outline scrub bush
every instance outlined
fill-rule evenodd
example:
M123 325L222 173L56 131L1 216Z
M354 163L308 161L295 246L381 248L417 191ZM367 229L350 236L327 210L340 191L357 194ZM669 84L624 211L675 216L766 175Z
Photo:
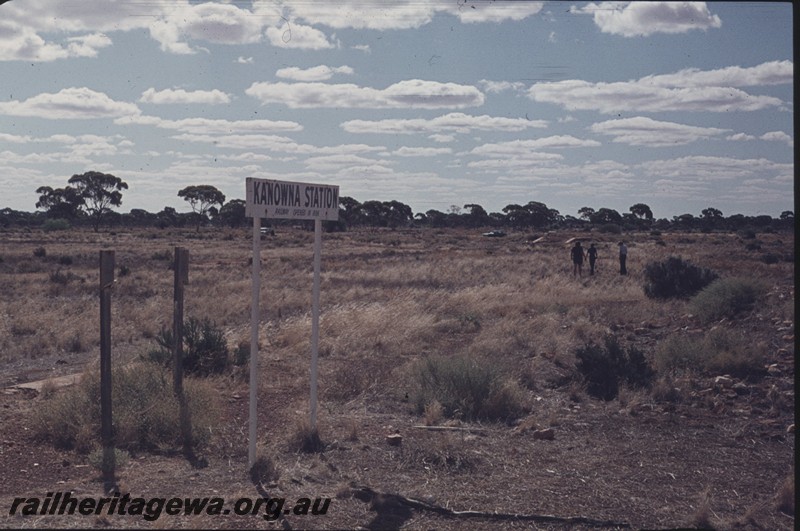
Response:
M201 376L207 376L224 372L231 364L230 353L224 336L224 332L209 320L201 320L191 317L184 324L184 335L183 368L186 373ZM171 366L173 358L172 354L174 341L173 331L169 328L163 327L155 339L160 348L149 351L147 359L160 363L166 366Z
M421 360L414 368L414 379L416 386L414 401L418 414L423 414L427 405L439 402L444 416L451 418L462 418L466 420L509 420L517 417L524 409L521 391L514 381L505 375L498 365L489 361L471 357L449 356L432 356Z
M673 255L663 262L652 262L645 267L645 279L644 292L649 298L664 299L678 297L687 297L693 295L717 279L718 275L709 269L696 266Z
M171 372L150 362L132 365L117 367L112 370L112 408L116 447L131 450L180 447L181 440L179 403L173 392ZM99 370L85 374L78 385L52 393L40 402L34 413L34 429L37 436L61 448L73 448L82 453L88 454L99 447L101 419ZM218 409L215 390L207 382L184 379L184 390L192 424L192 444L199 448L210 440L210 429L218 424Z
M588 395L607 401L612 400L618 396L620 382L632 388L649 388L654 377L655 373L642 352L632 346L626 350L622 347L614 336L606 336L603 346L592 343L578 349L575 353L577 359L576 368L586 382Z
M712 376L727 374L741 378L756 379L764 375L765 346L747 340L744 334L721 328L715 328L702 337L675 335L669 337L658 346L654 354L654 366L660 373L668 373L677 370L704 373Z
M718 279L705 288L692 298L689 304L689 310L703 322L707 322L726 317L731 318L744 311L751 309L758 299L764 292L765 288L762 282L748 278L739 277L737 278Z

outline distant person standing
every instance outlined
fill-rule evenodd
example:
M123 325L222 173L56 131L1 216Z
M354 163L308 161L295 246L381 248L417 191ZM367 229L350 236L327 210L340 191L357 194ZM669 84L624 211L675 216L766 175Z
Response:
M590 275L594 275L595 271L595 265L597 258L597 250L594 243L592 243L586 253L588 257L590 268Z
M627 270L626 266L627 254L628 249L623 240L619 244L619 251L620 273L622 275L627 275Z
M573 275L576 275L582 277L582 267L584 256L584 251L579 240L575 244L571 250L571 257L573 264Z

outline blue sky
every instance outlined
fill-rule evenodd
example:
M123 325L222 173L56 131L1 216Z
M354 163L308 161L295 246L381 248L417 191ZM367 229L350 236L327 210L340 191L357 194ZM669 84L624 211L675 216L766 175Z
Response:
M246 176L339 185L341 195L360 200L400 200L417 212L475 203L494 213L509 204L540 201L568 216L585 206L628 212L633 203L646 202L659 219L715 207L725 214L774 215L794 208L792 3L761 2L683 2L373 1L230 1L226 2L58 0L11 0L0 7L0 208L34 211L38 186L63 187L71 175L92 170L114 174L129 183L120 212L140 207L156 213L167 206L190 211L176 191L192 184L213 184L230 199L244 198Z

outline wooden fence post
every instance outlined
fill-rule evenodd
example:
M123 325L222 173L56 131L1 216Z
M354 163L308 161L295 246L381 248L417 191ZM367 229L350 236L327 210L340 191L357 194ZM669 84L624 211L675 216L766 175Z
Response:
M190 414L183 387L183 362L184 310L184 285L188 283L189 250L181 247L174 247L174 301L173 324L173 390L179 402L181 434L184 453L188 459L193 459L194 455L192 443L192 431Z
M103 462L102 469L105 489L109 490L115 483L115 456L112 411L112 383L111 360L111 292L114 282L115 255L113 250L100 250L100 373L101 385L100 389L101 413L101 435L103 450Z
M181 247L175 247L174 252L174 286L173 309L173 387L174 391L177 396L182 396L183 388L183 367L182 363L183 353L184 296L184 286L188 281L188 250Z

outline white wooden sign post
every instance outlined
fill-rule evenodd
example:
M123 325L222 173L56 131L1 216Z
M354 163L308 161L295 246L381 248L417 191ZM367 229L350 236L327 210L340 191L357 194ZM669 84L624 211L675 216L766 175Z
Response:
M338 221L339 186L246 178L246 217L253 217L253 242L250 371L248 468L252 467L256 459L258 367L258 331L259 323L261 218L278 219L315 220L314 253L314 271L312 295L312 325L310 387L310 423L312 429L316 429L317 403L317 365L318 361L321 241L321 224L323 220Z

